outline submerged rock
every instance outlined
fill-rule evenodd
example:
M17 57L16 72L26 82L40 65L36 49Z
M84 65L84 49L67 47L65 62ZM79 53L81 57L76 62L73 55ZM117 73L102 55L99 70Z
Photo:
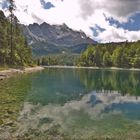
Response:
M0 119L0 125L2 125L4 123L3 120Z
M8 121L10 122L5 123L5 125L9 126L13 126L14 122L12 121Z
M13 114L14 112L10 110L7 110L8 115L9 114Z

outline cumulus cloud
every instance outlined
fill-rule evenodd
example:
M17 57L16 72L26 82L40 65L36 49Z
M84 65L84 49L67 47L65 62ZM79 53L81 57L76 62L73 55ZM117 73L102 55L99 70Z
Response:
M84 19L94 14L95 6L96 6L97 9L97 5L92 4L94 3L90 0L79 0L80 10L81 8L81 14L80 12L81 15Z
M123 22L127 21L127 20L131 15L135 14L135 13L140 11L140 1L138 0L108 0L110 1L106 0L79 0L80 7L82 12L81 14L84 18L88 16L90 16L97 10L101 10L101 9L110 16L111 16L117 19L121 22Z
M124 23L130 21L130 17L137 13L140 13L140 0L43 0L43 3L40 2L40 0L15 0L16 6L17 6L17 10L15 13L21 22L21 23L26 24L30 24L36 22L40 23L45 21L51 24L61 24L65 23L66 24L71 28L75 30L81 30L85 32L88 36L98 41L106 42L119 41L123 41L127 40L132 41L139 40L140 38L139 33L140 35L140 31L130 31L114 25L110 25L109 21L106 20L106 17L109 18L111 17L121 23ZM45 9L42 5L44 2L44 4L48 3L48 2L54 6L54 7L49 9ZM93 32L94 28L96 29L96 32L98 32L98 36L94 36ZM1 0L3 2L7 0ZM100 30L102 27L103 31ZM97 26L99 27L97 30ZM91 26L92 28L93 30L91 30Z
M114 16L115 16L119 18L119 17L121 18L125 18L123 19L127 18L132 15L139 11L140 11L140 1L138 0L117 0L113 1L115 0L110 0L108 4L105 4L107 5L103 8L107 9L108 12L113 14L111 15ZM106 1L107 3L107 0Z
M102 42L120 42L128 40L129 41L135 41L140 40L140 36L138 35L140 35L140 31L130 31L122 29L123 28L118 28L110 26L109 28L108 26L108 29L101 33L97 36L97 40L99 37L99 39L103 39Z

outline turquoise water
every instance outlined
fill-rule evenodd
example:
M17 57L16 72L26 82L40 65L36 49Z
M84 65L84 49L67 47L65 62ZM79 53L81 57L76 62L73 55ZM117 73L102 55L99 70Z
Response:
M131 140L140 139L140 72L134 71L103 70L79 69L48 68L43 71L33 74L18 75L18 76L0 82L0 110L1 108L0 117L0 139L6 138L7 139L13 138L14 139L39 139L44 140L48 139L55 140L55 139L60 140L74 139L78 140L107 139L120 139L125 140L129 139Z

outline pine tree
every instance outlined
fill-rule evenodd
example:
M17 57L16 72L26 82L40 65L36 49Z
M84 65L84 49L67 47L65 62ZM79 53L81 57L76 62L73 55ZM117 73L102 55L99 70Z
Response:
M32 55L31 48L29 47L27 42L24 36L18 23L18 20L14 15L12 19L12 25L11 22L7 19L2 11L0 11L0 65L6 65L11 66L12 63L12 66L25 66L32 65ZM12 26L12 31L11 28L11 24Z
M10 23L10 47L11 51L10 54L11 60L11 64L13 64L13 60L14 62L13 57L13 24L15 16L14 15L14 11L16 7L14 1L15 0L9 0L9 9L10 15L9 16L11 25Z

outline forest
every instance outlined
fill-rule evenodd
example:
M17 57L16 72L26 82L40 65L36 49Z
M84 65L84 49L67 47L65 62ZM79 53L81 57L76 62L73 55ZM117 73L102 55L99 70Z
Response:
M22 33L22 32L19 25L18 20L14 14L13 15L14 8L14 4L12 0L9 2L11 2L9 8L9 17L5 17L5 16L3 12L4 11L0 11L0 66L2 67L9 66L7 67L20 66L27 66L32 64L32 58L31 53L32 55L31 49L28 45L26 40Z
M127 42L115 43L100 44L94 45L89 45L89 46L86 51L83 52L80 57L77 61L77 65L80 66L89 66L106 67L111 67L128 68L140 68L140 41L134 42L129 42L125 41Z
M37 59L39 65L66 65L73 66L71 65L78 66L83 66L87 67L91 66L95 67L110 67L129 68L140 68L140 41L134 42L129 42L125 41L127 42L113 43L109 43L93 45L89 45L87 49L79 54L56 54L44 56Z

